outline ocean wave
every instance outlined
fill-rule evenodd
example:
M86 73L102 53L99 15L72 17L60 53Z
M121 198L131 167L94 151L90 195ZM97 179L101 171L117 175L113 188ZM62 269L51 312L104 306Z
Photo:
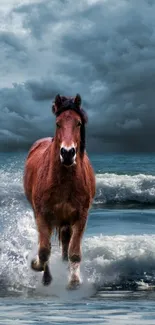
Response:
M120 204L124 205L125 204L135 203L140 204L150 204L155 205L155 176L142 174L134 175L120 175L114 174L107 173L103 174L96 175L97 191L95 200L94 205Z
M1 169L0 170L0 207L3 206L7 205L8 206L12 204L12 203L16 201L19 204L24 198L23 186L22 181L22 175L21 171L12 171L14 170L9 171L5 171Z
M154 288L155 284L155 235L105 236L102 235L98 236L91 236L83 240L83 259L81 267L83 284L82 295L86 294L90 296L95 292L102 290L118 290L123 289L127 290L134 289L147 289ZM68 278L68 267L61 260L61 255L58 243L54 239L52 242L52 252L50 260L50 268L54 279L52 283L48 288L44 288L41 284L41 279L42 275L34 272L30 269L30 261L37 251L37 233L33 217L31 212L27 211L21 219L17 214L16 219L10 220L9 226L6 226L1 238L0 249L0 289L1 295L24 294L48 294L62 298L69 297L70 293L66 289ZM75 297L79 297L75 292Z
M133 289L142 288L140 287L147 288L155 285L155 252L154 248L155 244L155 235L133 235L125 236L121 235L113 236L105 236L102 235L98 236L94 236L85 240L84 245L84 250L85 266L87 269L91 279L99 289Z
M93 203L94 207L105 206L109 205L114 207L116 205L122 207L126 205L130 206L130 205L155 205L155 176L151 175L140 174L136 175L120 175L113 173L106 173L102 174L96 174L96 184L97 186L95 199ZM22 180L22 172L20 171L12 172L14 171L6 172L0 170L0 177L1 181L0 188L0 206L5 206L14 203L18 204L21 203L25 205L27 202L24 193L23 185Z

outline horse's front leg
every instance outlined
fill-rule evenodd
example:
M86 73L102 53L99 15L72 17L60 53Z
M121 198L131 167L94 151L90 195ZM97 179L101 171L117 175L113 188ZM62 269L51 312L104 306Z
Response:
M68 253L70 266L70 271L69 288L72 289L73 289L79 286L81 281L80 278L80 272L81 252L81 242L85 227L87 219L87 214L81 214L79 219L72 227L72 232L71 239L69 245Z
M39 239L39 243L38 254L37 258L32 260L31 265L32 269L39 272L44 271L43 277L42 281L44 285L48 285L52 281L52 277L48 266L48 260L50 256L51 249L51 245L50 241L51 239L51 235L52 229L50 224L49 223L43 216L37 215L36 218L36 222L38 230Z

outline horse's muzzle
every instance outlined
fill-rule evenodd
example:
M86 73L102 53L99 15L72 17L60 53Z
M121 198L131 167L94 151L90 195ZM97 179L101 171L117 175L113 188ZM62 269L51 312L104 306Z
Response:
M74 164L75 164L76 155L76 151L74 147L68 149L64 147L61 147L60 151L60 155L61 163L66 166L68 167L73 165Z

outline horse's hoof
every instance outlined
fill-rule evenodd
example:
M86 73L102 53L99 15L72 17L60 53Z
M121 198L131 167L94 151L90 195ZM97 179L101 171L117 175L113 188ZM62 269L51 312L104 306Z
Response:
M68 262L68 254L64 254L63 256L62 254L62 261L64 262Z
M46 265L45 268L42 280L42 282L44 286L48 286L51 282L52 281L52 277L50 273L48 265Z
M40 272L44 271L44 270L43 266L38 263L37 259L33 259L31 262L31 268L35 271Z
M50 285L50 284L52 281L52 277L49 273L48 275L44 273L42 280L43 285L46 286Z
M81 285L80 280L76 279L77 280L71 280L68 285L67 288L69 290L74 290L79 289L80 285Z

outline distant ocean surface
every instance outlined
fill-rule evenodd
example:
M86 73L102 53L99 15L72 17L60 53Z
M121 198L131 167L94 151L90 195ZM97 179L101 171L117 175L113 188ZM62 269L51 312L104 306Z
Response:
M80 289L71 292L66 289L68 269L62 262L59 247L56 239L52 238L52 251L50 265L54 281L47 289L41 285L41 274L34 273L30 268L30 261L37 251L37 233L32 211L24 195L22 179L24 164L26 153L0 153L0 324L72 324L90 324L94 325L101 324L119 325L136 324L148 325L155 324L155 185L155 154L113 154L89 155L96 174L97 192L89 217L86 231L83 240L83 261L81 266L83 282Z

